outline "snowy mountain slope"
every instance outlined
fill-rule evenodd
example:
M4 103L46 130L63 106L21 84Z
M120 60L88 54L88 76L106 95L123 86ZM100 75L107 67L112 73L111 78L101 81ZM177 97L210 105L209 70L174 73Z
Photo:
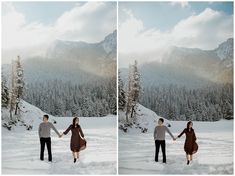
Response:
M162 157L161 151L160 150L159 157L160 162L156 163L154 160L155 150L153 135L153 131L155 126L154 119L159 117L149 109L139 106L139 109L142 113L142 121L138 115L138 121L145 126L148 126L149 130L145 133L140 133L140 131L132 129L125 133L119 130L119 173L122 174L191 174L233 174L233 121L226 120L222 120L215 122L203 122L193 121L193 125L197 138L197 142L199 146L199 149L197 153L193 155L193 160L190 165L186 165L184 147L185 135L175 141L174 142L168 134L166 136L166 144L167 164L161 163ZM172 133L175 136L179 135L186 126L187 121L165 121L171 125L169 128ZM121 122L125 117L121 114Z
M110 115L106 117L80 117L80 123L87 141L87 147L80 155L80 160L74 165L70 149L70 139L71 133L70 133L62 138L58 138L53 129L51 134L52 142L53 163L47 163L47 152L45 152L45 161L39 161L39 147L40 145L38 137L38 127L42 120L42 115L45 113L36 107L24 101L23 100L21 108L24 112L22 115L22 119L29 123L33 124L32 130L28 131L24 127L19 124L10 131L4 128L2 131L2 173L5 174L80 174L116 174L116 159L117 155L116 148L116 141L117 137L116 128L116 116ZM49 115L49 121L53 122L56 121L55 126L61 134L71 123L73 118L74 117L54 117ZM2 109L2 118L7 116L7 109Z
M199 77L204 78L210 81L224 83L231 83L233 80L232 72L233 58L233 39L231 38L219 45L217 49L211 50L206 50L190 48L172 47L167 51L163 57L163 63L171 65L173 65L176 67L180 67L180 69L189 69L193 72L190 74L194 74Z
M16 126L13 125L11 129L11 131L25 131L26 129L23 123L26 125L32 125L33 127L33 128L42 122L42 118L44 114L48 114L38 108L30 104L23 100L21 100L20 107L20 119L19 117L20 122L16 124ZM2 124L4 123L8 123L10 120L9 113L9 109L5 108L3 108L1 109L2 117ZM49 121L53 122L54 121L54 117L50 115L49 116L51 117ZM7 131L9 131L5 128L2 129Z
M117 32L116 30L111 34L110 34L107 36L105 38L100 44L102 45L107 54L111 54L115 60L116 57L113 56L116 56L116 47L117 43L116 45L117 41L116 39L117 37Z
M165 49L161 57L161 62L159 62L159 59L144 63L140 64L139 68L141 73L144 86L155 85L161 85L172 84L189 87L195 88L204 86L215 82L218 83L233 83L233 39L231 38L221 44L213 50L205 50L194 48L185 48L173 46ZM127 69L121 69L124 79L127 77L128 71ZM156 54L151 57L157 57Z
M218 48L216 49L215 50L215 51L217 55L221 60L228 59L232 61L233 59L233 38L229 38L228 40L220 44Z
M115 30L114 32L106 36L103 41L96 43L89 43L81 41L69 41L57 40L52 43L48 48L46 53L46 57L49 58L65 59L65 58L69 60L83 60L90 59L94 60L99 58L102 59L116 59L116 48L116 36L117 31ZM113 52L113 58L110 58L109 54Z
M25 77L27 82L30 83L34 81L36 77L38 81L43 80L41 81L56 79L61 79L67 81L75 81L81 83L91 81L98 79L101 79L98 77L113 77L116 73L116 30L113 33L109 35L102 41L98 43L91 43L71 41L65 41L57 40L48 47L46 56L42 56L27 58L23 60L23 66L25 70Z
M192 68L197 67L203 68L206 67L210 69L210 66L212 66L216 63L220 62L222 60L228 60L233 61L233 38L229 38L229 39L222 43L216 48L213 50L206 50L195 48L186 48L173 46L168 49L163 56L162 62L165 63L171 64L172 63L179 65L187 66Z
M25 80L28 84L32 83L36 81L55 80L55 79L67 81L71 81L76 82L81 84L108 77L109 78L116 74L116 29L114 32L106 36L105 39L97 43L89 43L78 41L67 41L57 40L53 42L47 47L46 55L39 55L27 58L22 58L22 63L24 70ZM3 75L8 76L11 68L10 64L2 64Z
M161 117L159 117L156 113L145 107L140 104L138 104L137 107L137 116L134 123L133 120L134 119L129 119L129 120L132 125L127 127L126 126L126 117L125 112L119 110L118 115L119 121L119 128L122 133L123 131L120 127L126 127L128 133L140 133L143 129L147 129L147 131L145 132L153 131L155 126L156 126L159 118L163 118ZM165 126L166 125L170 125L170 121L164 118L163 117Z

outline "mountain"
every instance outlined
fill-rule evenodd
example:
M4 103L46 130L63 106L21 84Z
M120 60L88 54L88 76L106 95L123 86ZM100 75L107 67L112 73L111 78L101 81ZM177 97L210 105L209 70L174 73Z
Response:
M79 41L78 42L74 41L67 41L57 40L52 43L48 48L46 52L46 57L49 58L65 59L72 60L76 60L82 62L82 60L88 60L92 61L97 60L102 60L111 59L116 60L116 36L117 31L115 30L114 32L105 37L103 41L96 43L90 43Z
M40 56L23 59L22 61L25 73L25 78L27 83L31 83L35 81L55 80L55 79L75 82L80 84L90 82L96 80L102 79L109 78L116 75L116 29L114 32L105 37L102 41L97 43L93 43L69 41L56 40L48 47L44 56Z
M116 59L117 44L116 46L117 40L116 41L117 36L117 32L116 30L111 34L110 34L107 36L105 38L100 44L101 44L106 52L111 58Z
M216 53L218 57L222 60L230 60L228 61L233 62L233 38L229 38L228 40L220 44L218 48L216 49L215 50ZM229 66L231 65L226 65Z
M173 46L168 48L164 53L162 57L161 62L155 61L150 62L141 64L139 67L144 85L175 84L188 87L193 88L204 86L213 83L233 83L233 38L231 38L219 45L216 49L212 50L205 50L194 48L185 48ZM122 69L124 77L127 77L128 71L127 69Z

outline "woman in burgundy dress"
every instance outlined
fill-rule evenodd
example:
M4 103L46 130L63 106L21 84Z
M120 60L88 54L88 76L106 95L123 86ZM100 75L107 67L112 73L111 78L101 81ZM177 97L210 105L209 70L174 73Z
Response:
M79 119L76 117L73 118L73 123L68 127L66 131L65 130L61 136L64 134L65 136L71 129L72 134L70 144L70 148L72 152L74 160L74 164L79 157L79 153L80 151L85 149L86 147L86 140L84 139L84 135L80 125L79 124Z
M198 148L198 146L196 142L196 137L193 127L192 129L193 124L190 120L187 124L187 128L185 128L177 138L180 138L185 132L186 137L184 147L184 151L186 152L187 166L192 160L192 155L197 152Z

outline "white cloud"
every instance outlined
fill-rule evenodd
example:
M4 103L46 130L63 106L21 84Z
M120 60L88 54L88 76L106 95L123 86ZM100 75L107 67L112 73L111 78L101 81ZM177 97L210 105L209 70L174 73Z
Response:
M101 2L89 2L85 4L77 6L71 10L67 12L66 12L58 19L56 23L55 28L57 30L58 34L62 39L69 40L81 40L91 42L96 42L101 40L109 33L113 32L114 29L116 29L116 8L111 8L107 3Z
M224 12L215 11L209 8L206 8L203 12L198 15L193 15L186 19L179 22L174 28L172 32L172 34L174 38L175 43L180 46L184 46L195 47L205 49L213 49L228 38L233 36L233 17L231 14L230 16L223 13Z
M4 3L3 5L5 13L2 17L2 45L3 49L17 49L24 48L28 46L31 46L41 44L46 41L48 37L52 35L52 28L48 26L45 26L39 23L33 23L27 24L25 18L25 16L21 13L17 12L14 7L11 3Z
M134 53L143 53L148 52L159 49L169 46L173 45L177 46L194 48L209 49L213 49L217 47L220 43L224 41L228 38L233 36L233 15L227 15L222 12L216 11L208 8L204 10L204 11L197 15L193 15L189 17L178 22L171 30L167 31L161 31L157 29L145 29L143 22L139 19L135 18L134 15L129 12L128 17L124 22L119 25L119 52L123 54Z
M98 2L88 2L82 5L77 3L76 6L70 10L64 13L56 20L54 24L48 25L36 22L28 23L27 24L25 15L19 12L17 12L12 3L6 2L2 4L3 8L2 23L2 48L9 51L11 49L17 49L17 50L25 48L29 49L30 48L43 45L47 43L56 39L67 40L81 40L89 42L96 42L100 41L107 35L112 32L116 29L116 9L114 5L110 3Z

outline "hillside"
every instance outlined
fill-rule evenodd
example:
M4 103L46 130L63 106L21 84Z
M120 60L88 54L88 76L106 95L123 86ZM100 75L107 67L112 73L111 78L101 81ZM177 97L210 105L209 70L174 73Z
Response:
M126 120L126 116L124 111L119 110L118 114L119 120L119 129L121 132L136 133L144 133L153 131L155 127L157 124L159 118L161 118L161 117L151 110L145 107L140 104L138 104L137 107L137 115L135 119L129 119L129 121L127 124ZM163 117L165 125L170 126L171 126L170 121L164 118Z
M7 124L11 131L23 131L27 130L30 125L33 128L28 130L37 130L38 126L42 121L42 118L44 114L47 114L40 109L34 106L23 100L21 100L20 109L20 114L19 116L15 116L13 117L19 120L14 121L10 120L9 113L9 109L7 108L1 108L2 118L2 125ZM50 120L48 121L54 122L56 118L50 115ZM2 128L5 130L8 128ZM12 124L13 123L15 124Z

